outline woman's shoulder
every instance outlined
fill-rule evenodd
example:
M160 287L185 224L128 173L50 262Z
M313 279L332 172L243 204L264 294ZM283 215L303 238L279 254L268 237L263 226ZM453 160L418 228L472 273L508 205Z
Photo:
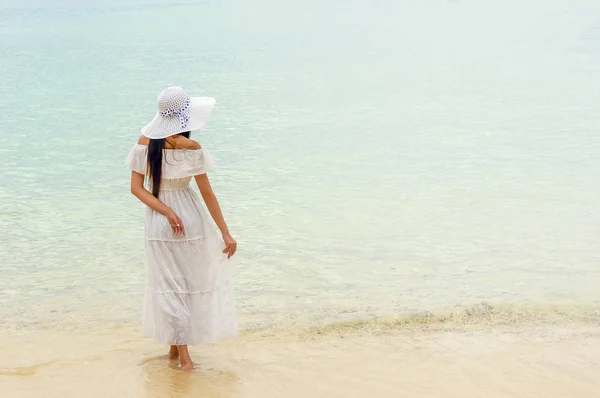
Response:
M197 150L202 149L201 145L196 141L185 137L180 135L174 135L166 139L165 149L184 149ZM138 140L137 145L148 146L150 141L147 137L141 136Z
M173 146L173 149L184 149L197 150L202 148L200 144L196 141L180 135L176 135L168 138L168 142Z
M150 141L147 137L143 136L140 136L136 145L139 145L148 146L148 145Z

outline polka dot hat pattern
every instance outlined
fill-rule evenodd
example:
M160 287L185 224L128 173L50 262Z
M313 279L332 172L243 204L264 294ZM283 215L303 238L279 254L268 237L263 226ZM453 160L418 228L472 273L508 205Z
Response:
M159 114L163 117L167 117L178 116L180 121L180 126L183 130L189 122L190 116L189 108L190 104L190 98L181 87L169 87L160 94L158 100L158 106Z

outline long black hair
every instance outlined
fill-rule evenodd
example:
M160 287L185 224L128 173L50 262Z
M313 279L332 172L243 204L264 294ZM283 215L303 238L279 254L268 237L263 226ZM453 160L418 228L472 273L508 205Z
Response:
M162 173L163 153L165 149L172 149L172 145L168 142L166 138L161 139L150 139L148 146L147 158L148 170L148 177L150 181L151 192L153 196L158 198L160 187L160 182ZM179 133L179 135L189 138L191 132L187 132ZM171 147L171 148L166 148L166 146Z

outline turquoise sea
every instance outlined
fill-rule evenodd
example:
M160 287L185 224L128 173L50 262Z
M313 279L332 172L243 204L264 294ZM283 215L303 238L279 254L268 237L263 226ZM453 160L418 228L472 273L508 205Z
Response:
M105 327L136 327L140 319L144 279L143 206L130 193L125 156L155 112L155 96L168 85L181 85L191 94L217 97L216 112L206 128L192 135L215 156L220 169L209 176L239 248L235 261L236 292L241 330L301 330L354 321L459 308L469 314L485 305L487 315L510 320L517 313L524 328L541 313L596 326L600 320L600 205L600 2L593 0L371 0L328 1L270 0L161 1L157 0L1 0L0 5L0 326L6 336L27 332L93 331Z

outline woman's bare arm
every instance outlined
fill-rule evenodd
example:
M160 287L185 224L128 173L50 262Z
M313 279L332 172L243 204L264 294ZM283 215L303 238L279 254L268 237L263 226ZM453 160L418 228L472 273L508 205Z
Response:
M173 230L173 232L176 236L185 235L185 229L182 222L176 214L167 206L157 198L152 195L144 186L144 175L132 171L131 178L131 193L135 196L142 202L154 210L163 215L166 216Z
M228 258L232 256L236 252L237 246L237 242L232 237L229 231L216 196L211 186L208 176L206 174L202 174L194 177L206 205L214 221L221 232L226 245L226 248L222 251L228 254Z

